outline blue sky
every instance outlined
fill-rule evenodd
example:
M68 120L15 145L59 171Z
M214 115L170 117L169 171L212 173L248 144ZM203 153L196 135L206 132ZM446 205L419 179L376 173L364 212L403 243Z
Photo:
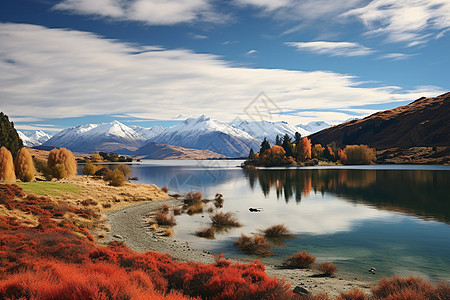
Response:
M353 117L362 117L374 112L406 104L422 96L436 96L449 90L450 4L448 0L278 0L226 0L3 0L0 6L0 107L21 130L42 129L49 132L81 124L107 122L116 119L129 125L151 126L155 125L170 126L185 118L204 114L225 122L247 119L285 120L293 125L318 120L337 123Z

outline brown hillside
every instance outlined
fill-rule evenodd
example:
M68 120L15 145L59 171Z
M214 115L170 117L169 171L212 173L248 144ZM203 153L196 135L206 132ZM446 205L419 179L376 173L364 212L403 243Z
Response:
M394 148L405 149L413 147L427 147L450 146L450 92L433 98L421 98L407 105L373 114L363 119L352 121L323 130L310 136L313 143L318 143L325 145L335 142L338 147L354 144L366 144L379 150L383 149Z
M142 147L135 153L135 157L142 159L202 159L219 158L223 158L226 156L207 150L200 150L196 149L184 148L179 146L175 146L162 144L158 144L151 142Z

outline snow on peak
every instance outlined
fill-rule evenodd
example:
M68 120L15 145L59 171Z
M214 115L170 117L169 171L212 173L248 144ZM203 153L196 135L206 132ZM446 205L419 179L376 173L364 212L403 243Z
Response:
M46 133L41 130L36 130L38 131L28 131L20 132L22 131L17 131L21 140L23 141L25 147L33 147L41 145L50 139L51 137L50 135Z
M315 133L324 129L331 127L331 125L324 121L312 121L305 125L301 124L300 124L295 127L300 128L301 128L308 131L312 133Z
M263 141L265 137L273 145L275 142L277 134L281 139L286 133L292 138L294 137L296 132L300 132L301 136L306 136L311 133L301 128L297 128L292 126L286 121L273 122L262 120L264 121L249 121L245 120L238 125L237 128L246 132L258 140Z

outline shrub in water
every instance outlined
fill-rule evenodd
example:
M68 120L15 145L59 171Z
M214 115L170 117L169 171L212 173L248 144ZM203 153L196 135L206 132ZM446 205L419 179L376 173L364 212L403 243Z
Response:
M209 227L195 232L195 235L199 237L210 238L214 238L216 230L214 227Z
M198 192L196 192L190 191L186 196L184 203L190 206L191 205L195 204L199 202L201 202L202 198L202 193Z
M241 237L237 239L234 243L235 246L244 253L249 254L253 254L259 256L269 256L274 253L270 250L270 246L267 241L265 237L255 235L253 238L244 234L241 234Z
M281 237L285 237L290 235L290 232L288 228L283 224L277 224L279 225L274 225L264 230L263 231L264 236L268 238L274 238Z
M234 214L235 213L229 212L225 213L221 212L218 212L210 216L213 226L219 227L223 226L224 227L238 227L242 226L237 220Z

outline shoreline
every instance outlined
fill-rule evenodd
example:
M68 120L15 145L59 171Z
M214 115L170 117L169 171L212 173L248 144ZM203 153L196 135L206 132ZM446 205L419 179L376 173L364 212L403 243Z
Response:
M111 241L122 241L131 249L137 252L142 253L149 251L153 251L165 254L169 254L174 260L187 262L191 261L206 264L210 264L215 262L214 254L219 254L191 247L188 242L179 240L175 237L163 237L158 235L151 231L145 223L147 216L151 213L161 208L162 204L174 205L179 204L181 200L175 199L169 199L167 200L146 202L106 212L106 223L110 226L110 230L103 239L97 239L97 243L102 244L106 244ZM323 292L327 293L328 297L334 298L347 291L357 288L369 295L371 283L353 279L344 278L339 276L339 272L333 277L318 277L319 272L315 270L305 269L285 269L269 264L264 264L266 268L266 273L271 277L275 277L279 279L284 279L286 283L290 284L292 289L299 285L311 293L316 295ZM235 263L247 263L248 261L226 258Z

